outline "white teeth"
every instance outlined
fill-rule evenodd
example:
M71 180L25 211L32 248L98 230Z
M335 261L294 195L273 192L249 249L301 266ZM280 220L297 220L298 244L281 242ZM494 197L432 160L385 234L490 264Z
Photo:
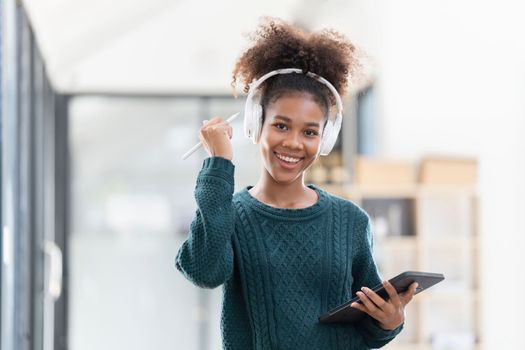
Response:
M278 154L275 155L280 159L290 163L296 163L300 161L300 158L294 158L285 156Z

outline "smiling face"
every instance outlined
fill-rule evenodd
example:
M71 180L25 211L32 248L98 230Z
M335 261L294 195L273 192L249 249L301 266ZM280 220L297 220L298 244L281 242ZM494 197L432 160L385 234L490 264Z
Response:
M325 118L324 114L317 102L308 94L298 92L298 94L282 96L267 106L265 110L265 118L260 139L260 148L265 169L274 181L285 184L291 183L299 179L302 181L302 176L305 170L314 162L317 157L321 141L321 136Z

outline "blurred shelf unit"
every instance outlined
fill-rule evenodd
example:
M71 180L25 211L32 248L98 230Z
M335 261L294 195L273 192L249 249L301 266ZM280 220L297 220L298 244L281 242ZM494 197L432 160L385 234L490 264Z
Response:
M363 208L370 215L374 237L374 256L383 279L388 279L406 270L411 270L443 273L446 279L434 287L416 296L407 307L407 317L404 331L385 348L393 349L482 350L482 321L480 285L480 246L478 219L479 198L476 188L476 160L463 159L430 158L422 160L418 170L415 164L409 162L358 158L351 176L349 171L341 177L344 181L335 181L330 173L333 169L323 165L311 172L308 180L317 184L334 194L351 200ZM320 182L321 167L325 167L324 181Z

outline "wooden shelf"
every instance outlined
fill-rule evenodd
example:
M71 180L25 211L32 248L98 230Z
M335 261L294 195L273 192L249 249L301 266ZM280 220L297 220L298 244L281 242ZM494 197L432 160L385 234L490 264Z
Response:
M372 197L394 197L415 198L419 196L433 196L438 195L443 196L458 195L477 196L478 193L477 186L453 185L430 185L422 184L400 185L371 185L331 184L322 186L331 192L342 194L349 198Z
M395 186L391 185L379 186L373 186L369 185L365 186L345 185L347 186L343 186L347 197L352 198L357 198L366 197L370 198L377 197L383 198L384 197L408 198L412 198L416 197L418 189L417 185L411 185Z
M477 289L470 289L468 290L444 290L434 291L427 293L422 292L422 293L417 295L418 302L429 301L440 301L453 299L458 301L463 300L472 300L476 302L480 301L481 295L480 291Z
M384 348L384 349L393 350L436 350L436 348L431 345L432 344L424 343L417 343L399 342L395 342L395 340L391 343L387 344ZM472 349L473 350L482 350L483 348L482 344L477 343Z
M387 236L378 237L374 237L375 242L378 243L390 245L408 245L406 246L414 245L414 249L417 243L417 239L419 239L414 235L395 235Z

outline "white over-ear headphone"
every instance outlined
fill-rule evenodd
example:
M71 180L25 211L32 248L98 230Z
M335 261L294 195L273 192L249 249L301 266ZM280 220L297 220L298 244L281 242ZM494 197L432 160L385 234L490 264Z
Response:
M250 89L246 100L244 116L244 130L245 136L252 140L256 144L259 140L262 128L262 122L263 110L260 99L261 95L256 93L260 85L267 79L275 75L282 74L299 73L303 73L302 69L294 68L286 68L272 71L264 75L254 82L250 84ZM340 96L334 86L324 78L312 72L307 72L306 75L313 78L327 86L334 95L336 103L337 111L335 119L329 117L322 134L320 151L319 153L324 156L329 154L336 142L341 127L343 110Z

